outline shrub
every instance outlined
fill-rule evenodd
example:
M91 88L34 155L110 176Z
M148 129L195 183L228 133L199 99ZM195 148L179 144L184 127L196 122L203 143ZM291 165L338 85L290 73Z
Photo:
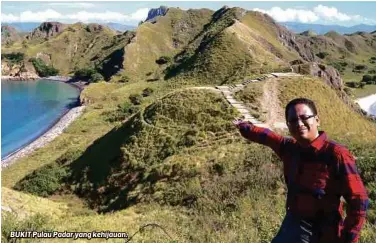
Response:
M352 96L353 94L352 90L349 88L348 87L344 87L344 90L347 95Z
M1 59L6 59L12 64L17 64L21 63L24 59L25 56L24 53L12 53L8 54L1 54Z
M353 72L360 72L365 70L369 68L365 65L355 65L354 70L353 68Z
M154 91L152 88L148 87L149 88L145 88L142 93L142 96L145 97L150 96Z
M109 122L115 122L122 121L128 117L138 112L139 111L139 107L134 105L129 102L125 102L123 103L118 105L117 109L115 111L109 112L105 114L106 118L105 120Z
M132 104L136 105L140 105L142 102L142 97L143 99L142 95L138 94L133 94L129 96L129 98Z
M1 238L2 242L20 242L16 239L10 237L12 231L39 231L37 232L46 231L52 231L52 229L48 227L48 217L39 213L38 213L27 218L22 220L19 220L17 216L11 213L3 213L2 218L2 226L1 228L2 236Z
M68 174L67 168L61 167L56 163L52 163L41 168L28 175L23 179L16 184L14 188L17 190L28 192L32 194L40 196L45 197L52 194L60 188L62 181Z
M160 65L165 64L171 62L171 57L165 56L161 56L160 58L156 60L156 63Z
M349 81L351 82L346 82L346 86L353 88L359 88L360 87L360 83L355 81Z
M32 58L28 60L31 61L36 71L40 77L54 76L58 74L58 70L52 66L45 64L45 63L42 59L38 58Z
M87 80L86 81L90 79L94 73L98 73L94 70L96 69L90 68L81 68L83 69L79 69L75 71L74 76L79 79L83 80Z
M129 82L130 80L130 78L126 75L122 75L118 81L118 82L125 83Z
M100 80L104 80L104 77L99 73L96 73L92 74L90 79L89 81L94 83L100 81Z
M326 52L320 52L316 54L316 56L322 59L323 59L330 54Z
M56 163L60 165L65 165L70 163L76 160L82 155L83 151L79 149L75 148L70 148L62 155L56 160Z
M362 79L362 82L367 82L372 80L374 78L370 75L364 75Z

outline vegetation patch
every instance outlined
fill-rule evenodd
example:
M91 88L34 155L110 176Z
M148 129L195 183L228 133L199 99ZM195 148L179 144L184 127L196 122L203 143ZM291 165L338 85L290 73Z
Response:
M45 63L42 59L38 58L30 58L29 60L33 65L36 71L40 77L44 77L53 76L57 75L59 72L57 69L50 65L45 64Z

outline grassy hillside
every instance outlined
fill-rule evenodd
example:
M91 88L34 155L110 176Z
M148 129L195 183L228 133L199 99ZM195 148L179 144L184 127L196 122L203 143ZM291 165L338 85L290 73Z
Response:
M279 159L269 149L243 140L231 123L232 118L238 115L219 94L202 90L185 90L169 92L162 84L152 83L155 91L152 96L146 97L140 106L140 111L127 120L125 114L115 121L108 119L121 112L118 106L128 101L129 95L140 92L151 84L146 82L122 85L103 83L90 85L83 95L88 105L86 112L65 133L50 144L2 171L2 183L7 193L1 204L14 208L22 208L22 200L14 200L12 195L29 200L25 210L41 214L20 219L4 216L3 223L11 230L15 221L23 229L35 225L42 229L81 231L102 230L133 232L146 223L156 223L164 227L172 238L180 242L270 242L281 222L284 212L285 188ZM313 99L317 102L322 121L322 128L333 138L347 145L358 158L358 164L372 200L367 224L362 233L361 243L370 243L376 241L375 226L369 223L376 221L375 208L375 181L376 161L368 156L375 156L375 125L357 115L337 98L334 91L320 81L312 78L297 79L285 78L278 80L280 92L279 98L283 107L291 99L299 94ZM164 242L169 239L160 229L150 227L136 236L134 240ZM50 211L69 212L66 216L51 218L44 217L45 213L35 209L38 205L43 208L51 207ZM48 197L42 199L19 192L14 194L7 188L13 187ZM244 101L255 95L243 95ZM56 204L45 204L46 200L53 200ZM28 166L23 166L26 161Z
M204 27L210 20L213 11L204 9L200 10L191 10L185 11L175 8L170 8L164 17L157 17L156 23L145 22L138 27L136 31L136 37L134 41L126 47L125 52L124 64L125 74L136 79L147 80L156 80L163 79L163 70L172 62L167 62L163 64L159 64L155 61L164 56L171 58L175 55L193 39L197 35L202 31Z
M241 80L247 75L265 73L274 70L284 70L288 66L288 62L295 54L290 52L277 40L272 26L265 26L270 33L269 35L264 35L265 29L257 28L257 23L261 24L262 20L259 20L254 12L247 12L243 9L237 8L222 8L213 14L211 21L197 37L180 53L175 58L175 64L167 69L166 79L176 78L177 79L192 79L199 83L221 84L225 83L229 83ZM260 27L264 27L265 23Z
M345 82L352 81L360 81L365 74L371 74L374 70L376 73L376 63L371 60L371 58L376 56L375 38L375 34L360 32L348 35L341 35L333 31L324 35L320 35L311 37L297 35L297 38L306 42L310 42L309 48L316 56L317 60L330 65L339 70ZM320 53L325 55L320 57Z
M270 17L262 13L236 8L224 7L215 12L207 9L191 10L186 11L176 8L169 8L165 16L156 17L156 21L143 23L135 30L117 34L106 26L91 24L87 25L80 23L65 25L57 23L59 31L53 34L46 32L47 24L39 26L27 39L16 42L10 46L2 46L2 53L19 52L25 53L27 58L39 57L59 70L62 75L71 74L78 68L94 67L108 80L124 82L129 81L156 81L166 79L173 83L193 83L220 84L240 81L249 75L279 71L290 71L289 62L298 59L322 62L333 66L340 71L345 81L360 81L363 75L376 73L375 50L374 39L376 34L360 32L345 36L331 31L325 35L296 35L279 25ZM367 86L367 90L373 87Z
M43 39L38 38L34 39L24 40L8 48L1 48L4 53L19 52L25 53L26 58L35 57L40 57L48 64L52 65L59 70L61 75L66 75L72 72L73 70L86 67L94 67L96 63L93 61L103 61L112 52L108 53L108 49L114 49L108 45L114 41L112 40L120 39L126 43L128 43L121 37L117 37L114 31L104 26L93 24L86 25L80 23L69 25L61 32L52 37Z

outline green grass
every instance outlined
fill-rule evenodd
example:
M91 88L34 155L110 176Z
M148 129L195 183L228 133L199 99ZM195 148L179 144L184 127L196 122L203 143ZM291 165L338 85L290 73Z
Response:
M352 89L354 94L355 98L361 98L369 95L376 94L376 85L366 85L363 89L361 88Z
M169 83L145 83L124 84L110 83L91 84L82 95L88 106L84 115L74 122L64 134L45 147L2 171L3 193L3 205L12 207L17 212L21 211L30 212L26 217L18 219L3 219L8 228L15 224L24 225L26 221L36 221L29 216L39 213L51 213L56 215L37 227L65 231L81 231L106 230L133 233L146 223L156 223L164 227L174 240L181 242L270 242L278 229L284 214L285 187L279 160L270 149L253 143L249 144L239 135L230 122L237 115L220 96L210 91L181 89L171 92ZM331 137L348 145L356 156L366 156L357 163L371 193L375 162L366 158L374 154L375 126L357 115L344 105L331 89L320 80L310 78L288 79L279 79L282 105L295 96L308 96L317 102L322 121L322 127ZM8 189L34 170L55 162L71 170L73 176L66 179L59 192L45 199ZM130 94L139 93L151 84L154 91L152 95L144 98L140 112L126 122L106 122L107 112L116 111L118 105L128 100ZM149 228L134 237L135 241L164 242L169 239L159 228ZM375 227L368 223L362 232L361 243L375 242ZM251 95L257 90L249 88L243 95ZM73 152L81 149L83 151L79 159ZM371 218L375 207L371 202ZM111 242L121 242L112 238ZM105 213L98 215L97 210Z
M164 227L176 242L270 242L277 231L284 216L285 190L281 162L269 148L246 142L232 125L231 120L238 115L219 94L210 91L185 89L195 85L229 83L242 81L257 69L266 68L268 72L296 56L281 45L277 38L274 27L270 21L264 22L262 15L250 12L241 18L241 9L230 9L219 19L211 21L211 10L185 12L178 9L171 9L165 17L160 17L155 24L144 23L135 32L116 37L105 31L92 36L79 23L53 40L27 47L27 55L34 55L39 51L50 52L66 41L65 49L59 49L59 55L74 53L74 43L80 43L74 60L61 58L61 69L68 73L74 66L93 66L104 67L104 60L111 59L116 50L125 50L124 72L112 78L112 82L93 83L81 93L81 99L87 106L85 111L64 133L49 144L2 170L2 205L11 207L14 213L24 215L20 218L4 216L2 221L8 233L11 229L29 229L33 227L63 231L81 231L104 230L134 233L145 223L156 223ZM355 113L343 103L336 93L319 79L305 78L283 78L279 80L280 98L283 107L290 100L301 95L312 98L318 106L323 129L334 139L348 146L359 159L357 163L372 199L368 222L362 232L361 243L376 242L375 226L370 224L375 220L375 181L376 163L374 159L376 148L376 125ZM148 78L163 77L167 65L154 63L162 56L166 56L183 65L174 78L165 81L145 82ZM166 242L169 238L158 228L144 230L133 239L137 242ZM254 106L259 105L256 98L261 96L261 85L251 83L244 91L237 94L237 98L248 101ZM155 90L150 96L143 97L140 105L136 105L138 113L125 112L132 95L140 95L146 87ZM362 52L348 56L355 63L361 63L366 54ZM282 56L281 62L269 62L275 55ZM243 29L253 34L249 38L242 35ZM368 49L358 37L353 37L362 47ZM255 41L260 36L267 40L261 44ZM234 25L234 17L239 17L241 24ZM124 242L112 238L109 242ZM134 34L138 37L128 44ZM267 29L260 33L260 25ZM334 55L332 62L341 57ZM258 55L252 56L248 48ZM46 197L41 198L24 191ZM13 48L22 48L16 43ZM200 51L199 45L206 46ZM120 83L123 77L126 83Z
M263 87L264 83L260 82L255 82L257 83L250 83L242 90L236 93L235 96L236 99L242 101L246 106L250 112L252 116L261 121L266 121L266 116L265 111L262 110L261 106L261 102L263 94Z

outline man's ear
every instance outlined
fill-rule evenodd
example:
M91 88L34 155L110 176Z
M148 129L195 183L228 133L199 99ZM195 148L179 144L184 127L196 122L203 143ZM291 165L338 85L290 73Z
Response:
M315 120L316 118L317 126L320 126L320 119L318 115L316 115Z

